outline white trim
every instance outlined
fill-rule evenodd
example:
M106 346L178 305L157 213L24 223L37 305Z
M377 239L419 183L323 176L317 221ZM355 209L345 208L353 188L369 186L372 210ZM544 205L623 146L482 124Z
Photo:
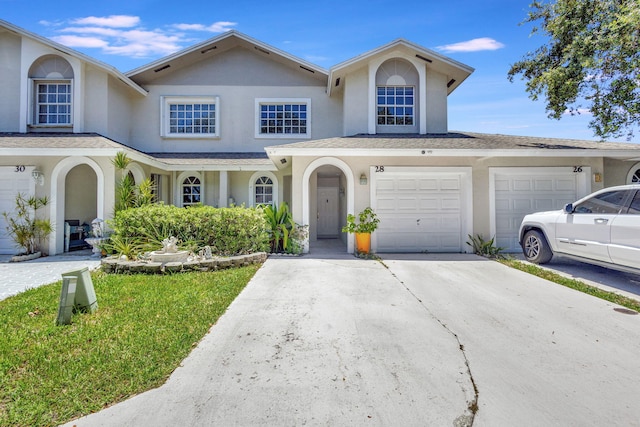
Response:
M639 150L583 149L578 154L576 149L559 149L555 150L535 149L499 149L495 150L479 149L449 149L413 148L409 149L363 148L300 148L281 146L266 147L267 155L284 157L289 156L318 157L316 156L367 157L478 157L485 160L490 158L509 157L574 158L578 155L582 158L607 157L618 159L638 158Z
M174 205L180 207L184 207L183 202L183 197L182 186L185 179L189 177L195 177L200 180L200 203L205 206L205 184L203 174L197 171L184 171L178 175L174 183Z
M254 135L256 139L311 139L311 98L256 98L255 103L254 124L255 122ZM291 133L264 134L260 132L261 124L261 115L260 106L264 104L270 105L287 104L305 104L307 108L306 112L307 118L306 133L299 133L295 134Z
M347 181L347 214L354 214L355 198L355 178L350 166L340 159L332 157L325 157L314 160L306 167L303 174L302 181L302 225L310 225L310 206L309 183L311 175L318 167L326 165L331 165L340 169L345 176ZM347 240L347 253L354 253L354 235L349 232ZM303 250L305 254L309 252L309 243L307 241Z
M105 212L105 179L104 172L100 166L92 159L85 157L68 157L57 163L51 174L51 195L49 207L50 211L50 220L54 230L49 237L49 256L64 252L64 230L65 188L66 176L70 170L79 165L85 164L92 168L96 175L97 182L96 189L96 197L97 201L96 212L98 218L107 218L107 212ZM60 223L57 222L60 217Z
M574 167L489 167L489 204L490 226L490 237L495 236L497 231L496 219L495 180L497 174L520 175L547 175L561 173L574 173ZM591 178L591 167L587 166L582 166L582 172L576 172L577 177L576 184L576 200L577 200L591 193L590 176Z
M460 233L461 239L461 252L466 253L471 252L465 244L468 235L473 235L473 190L472 167L440 167L418 166L384 166L384 172L376 172L377 166L371 166L369 171L370 191L370 206L375 211L377 207L377 200L375 196L377 189L377 181L375 177L380 174L386 173L396 175L412 175L420 173L441 174L455 174L460 176L462 185L460 190L462 203L461 212L461 217L462 221ZM371 248L374 253L377 251L377 238L376 233L372 233L371 240Z
M164 95L160 97L161 106L160 104L160 134L163 138L172 139L216 139L220 138L220 100L218 96L192 96L170 95ZM169 106L174 103L197 104L215 104L215 133L171 133L169 129Z
M249 181L249 194L248 198L250 207L255 207L255 182L258 178L263 176L267 177L271 179L273 183L272 187L273 195L273 206L277 208L279 204L278 193L279 195L279 184L276 175L271 172L267 171L259 171L254 173L251 177Z
M75 78L57 78L53 79L47 78L28 78L28 87L27 91L28 95L28 105L27 124L31 127L44 129L49 128L73 128L76 121L75 115L76 91L74 87L75 85ZM70 89L70 98L71 96L69 116L70 118L70 123L58 123L54 124L48 123L39 123L38 117L39 113L37 110L39 105L38 98L38 93L36 86L41 83L44 84L68 84Z
M635 173L635 172L640 170L640 161L632 166L627 175L626 184L633 184L632 179Z
M146 179L146 175L141 165L134 162L130 162L127 166L124 171L125 175L131 172L134 178L135 184L139 185Z

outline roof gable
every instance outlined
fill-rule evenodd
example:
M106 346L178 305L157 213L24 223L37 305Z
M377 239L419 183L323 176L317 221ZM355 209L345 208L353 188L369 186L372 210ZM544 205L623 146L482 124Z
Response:
M125 74L133 80L142 84L150 82L162 73L168 73L188 67L205 59L221 54L237 47L242 47L263 57L282 64L292 69L326 83L328 74L327 70L273 47L249 37L235 30L231 30L220 35L165 57L146 65L130 71Z
M114 67L75 50L46 38L33 33L0 19L0 28L3 28L20 36L25 37L68 55L86 63L88 63L104 71L113 77L121 81L127 86L141 94L146 95L147 92L126 76Z
M329 71L329 79L328 92L331 93L331 91L340 86L340 83L344 78L349 73L365 66L376 58L387 56L391 53L396 52L405 56L416 58L426 64L427 69L431 69L439 72L449 77L448 94L454 91L474 70L474 68L452 59L426 48L403 39L398 39L387 44L357 56L334 66Z

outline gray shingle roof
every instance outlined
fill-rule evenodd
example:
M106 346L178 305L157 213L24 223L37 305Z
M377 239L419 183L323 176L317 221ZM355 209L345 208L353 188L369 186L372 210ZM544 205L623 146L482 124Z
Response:
M331 138L267 147L269 149L279 149L283 148L292 149L427 149L470 150L518 150L527 149L556 150L560 149L567 150L638 150L640 155L640 144L609 142L599 142L582 140L562 139L489 134L451 132L446 134L409 135L401 134L392 135L384 134L373 135L361 134L352 136Z
M95 133L72 134L68 133L0 133L0 149L49 149L54 155L56 150L63 150L67 149L78 150L86 149L95 150L103 149L110 152L114 150L130 150L168 166L261 166L266 165L272 167L273 163L268 158L265 152L253 153L150 153L144 153Z

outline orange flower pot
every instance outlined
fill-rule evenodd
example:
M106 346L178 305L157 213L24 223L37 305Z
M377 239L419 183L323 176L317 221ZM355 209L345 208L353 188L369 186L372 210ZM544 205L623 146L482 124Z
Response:
M371 233L355 233L356 246L356 250L358 253L369 254L370 250L370 245Z

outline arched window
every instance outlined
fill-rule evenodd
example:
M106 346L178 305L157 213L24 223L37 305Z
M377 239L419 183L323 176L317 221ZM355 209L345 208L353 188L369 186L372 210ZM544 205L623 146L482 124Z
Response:
M73 96L72 91L74 74L71 65L63 58L53 55L46 55L34 62L29 71L29 77L33 85L32 113L29 124L45 126L59 126L68 127L73 124Z
M627 183L630 184L640 184L640 163L636 163L630 170L627 179Z
M271 178L266 176L261 176L256 179L254 186L254 203L257 207L257 205L273 205L274 184Z
M414 66L406 60L400 59L392 59L383 63L376 72L376 120L378 133L405 133L417 131L417 95L419 76Z
M193 205L201 203L201 183L200 179L194 176L188 176L182 183L182 206L184 207Z

